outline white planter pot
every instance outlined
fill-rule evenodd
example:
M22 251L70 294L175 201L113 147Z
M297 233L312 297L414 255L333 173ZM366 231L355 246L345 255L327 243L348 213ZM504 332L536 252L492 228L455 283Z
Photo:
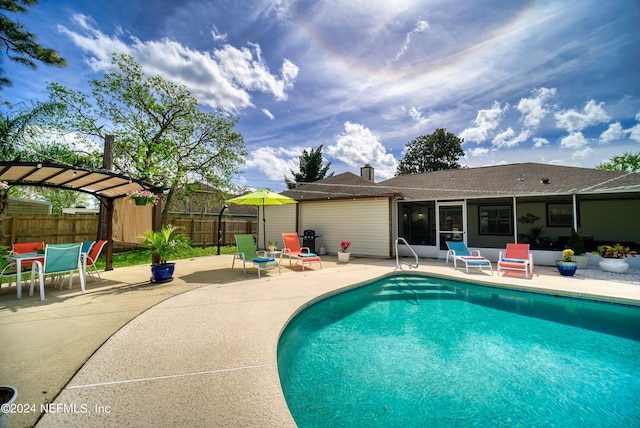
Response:
M628 263L623 259L619 258L603 258L599 261L599 265L602 270L609 272L618 273L623 273L627 271L629 267Z
M578 264L578 268L581 269L587 268L590 259L589 255L574 255L573 257L572 255L572 260L576 262Z
M6 402L0 403L4 406L5 404L11 406L15 401L17 396L17 392L16 388L10 386L6 386L2 385L4 386L0 386L0 389L2 389L3 393L7 393L11 394L11 398ZM10 425L11 416L12 412L1 410L0 413L0 428L8 428Z
M348 252L339 252L337 253L338 257L338 262L341 263L348 263L350 259L350 253Z

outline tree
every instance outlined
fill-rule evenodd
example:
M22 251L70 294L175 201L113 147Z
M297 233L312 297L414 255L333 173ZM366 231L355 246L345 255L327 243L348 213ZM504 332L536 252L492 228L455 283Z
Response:
M177 189L190 187L193 183L200 181L217 188L232 188L231 179L243 162L246 152L242 135L233 131L238 119L221 111L205 112L199 109L197 100L185 87L165 80L160 76L146 76L131 56L112 54L112 60L115 70L104 75L103 79L89 81L92 92L91 96L52 83L48 88L52 102L60 102L67 106L66 114L59 116L55 128L79 132L86 136L103 142L107 132L115 136L114 168L118 171L157 186L161 186L169 189L164 199L162 223L166 223L169 205Z
M633 172L640 171L640 153L633 154L628 152L624 152L623 155L620 155L612 157L609 162L604 162L599 164L594 168L602 170L621 171L626 171Z
M46 122L48 118L55 114L61 106L57 104L38 102L30 104L22 103L9 108L1 113L0 122L0 160L12 160L19 156L22 158L28 150L28 141L39 138L42 134L44 130L40 125Z
M299 158L299 172L295 172L294 170L290 170L294 178L293 182L285 176L285 182L290 190L296 187L301 183L308 183L320 180L326 177L331 164L330 162L323 167L323 160L322 151L323 145L320 145L317 149L308 151L305 148ZM327 176L333 176L333 173L332 173Z
M396 175L408 173L419 173L438 170L453 169L457 169L461 167L458 163L459 157L464 156L464 152L461 146L464 140L459 138L452 133L448 132L443 128L439 128L432 134L424 135L416 138L406 145L406 154L400 162L397 168Z
M37 69L36 61L61 67L66 66L66 61L58 55L56 51L52 49L43 47L37 42L37 37L21 24L8 18L4 12L27 14L29 9L38 3L38 0L2 0L0 3L0 46L9 59L27 66L33 69ZM5 86L12 86L11 80L3 76L3 71L0 67L0 90ZM0 55L0 64L2 61L2 55Z
M75 149L61 144L49 143L43 138L48 131L43 125L54 115L60 111L61 106L53 103L36 102L31 104L21 103L2 112L0 118L0 160L11 161L18 159L25 161L41 161L45 159L57 162L78 165L91 166L90 161L93 155L86 153L80 153ZM54 215L60 213L64 207L87 204L87 198L83 193L58 189L34 188L27 190L23 187L12 186L9 193L13 196L34 198L34 193L37 198L52 203ZM6 200L5 203L0 203L0 230L2 230L5 214ZM1 192L0 196L8 198L7 192Z

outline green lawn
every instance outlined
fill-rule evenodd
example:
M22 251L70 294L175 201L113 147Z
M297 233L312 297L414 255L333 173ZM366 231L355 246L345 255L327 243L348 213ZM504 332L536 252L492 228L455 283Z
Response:
M117 253L113 255L113 268L123 267L144 264L151 264L151 250L137 250L123 253ZM191 247L191 249L183 252L175 258L176 260L213 255L217 255L217 246L203 248L199 247ZM221 254L233 254L237 251L235 246L226 246L220 248ZM98 270L105 270L105 263L104 252L101 257L97 260L96 265Z
M114 254L112 263L114 268L145 264L151 264L151 250L138 250ZM183 259L206 256L213 255L217 255L217 246L203 248L199 247L192 247L188 250L181 253L176 259ZM237 251L235 246L225 246L220 249L221 254L233 254ZM95 265L98 270L105 270L104 250L102 256L98 258ZM9 283L9 277L2 277L2 283Z

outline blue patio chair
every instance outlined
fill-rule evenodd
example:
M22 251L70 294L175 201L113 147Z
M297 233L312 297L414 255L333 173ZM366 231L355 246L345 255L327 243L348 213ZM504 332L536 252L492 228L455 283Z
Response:
M482 271L482 267L488 266L492 276L493 274L492 266L490 261L484 257L482 257L479 250L474 250L471 253L463 241L445 241L448 248L446 259L446 264L451 258L453 261L454 269L457 269L457 262L460 261L465 264L467 275L469 272L469 267L477 267Z
M81 253L85 254L89 254L90 251L93 246L96 242L97 241L91 240L87 240L82 243Z
M82 292L85 292L85 279L82 265L81 254L81 243L76 244L50 244L45 247L44 262L35 261L32 266L32 272L30 290L30 296L32 296L34 291L34 280L36 273L38 276L41 300L45 300L44 285L44 276L70 273L69 288L72 288L73 272L77 270L79 272Z

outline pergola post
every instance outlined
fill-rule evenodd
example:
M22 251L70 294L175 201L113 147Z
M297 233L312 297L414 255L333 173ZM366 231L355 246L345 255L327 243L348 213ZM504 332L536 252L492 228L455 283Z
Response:
M107 239L105 259L106 264L105 269L106 271L113 270L113 246L114 248L113 239L113 220L114 204L112 199L106 199L106 225Z
M160 231L162 228L162 193L154 192L160 198L157 204L153 205L152 218L152 231ZM157 264L160 262L159 257L156 253L152 257L152 264Z

